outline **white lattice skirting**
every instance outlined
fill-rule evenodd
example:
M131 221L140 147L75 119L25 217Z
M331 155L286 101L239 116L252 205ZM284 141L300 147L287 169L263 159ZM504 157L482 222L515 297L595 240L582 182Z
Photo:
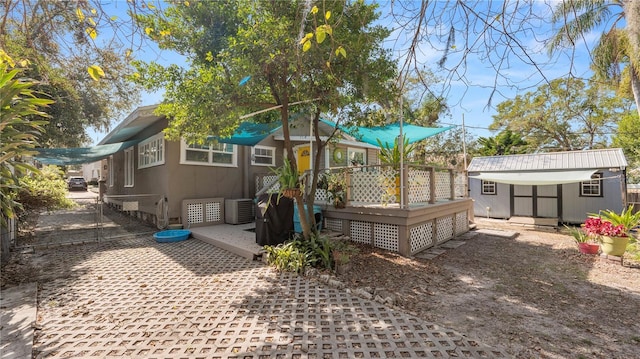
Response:
M184 200L182 203L182 217L188 226L202 226L207 225L220 224L224 222L224 198L207 198L205 199L196 199Z

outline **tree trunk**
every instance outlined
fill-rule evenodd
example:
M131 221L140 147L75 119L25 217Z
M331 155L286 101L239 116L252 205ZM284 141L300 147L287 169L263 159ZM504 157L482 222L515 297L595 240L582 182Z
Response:
M630 49L629 53L630 63L630 77L632 90L637 110L640 116L640 1L632 0L627 0L623 2L625 15L626 27Z
M282 106L280 111L281 113L281 117L284 141L284 147L286 150L288 159L294 171L297 171L297 163L291 142L289 129L288 108L289 101L288 94L285 93L280 97ZM302 194L294 198L297 205L300 224L303 231L303 235L306 240L310 240L310 227L305 214Z

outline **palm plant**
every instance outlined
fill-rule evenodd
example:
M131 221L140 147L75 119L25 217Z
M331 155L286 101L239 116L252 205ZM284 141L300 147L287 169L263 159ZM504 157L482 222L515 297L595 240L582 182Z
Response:
M380 148L380 152L379 156L381 163L393 166L394 167L399 167L401 155L399 143L398 139L395 140L393 146L390 146L388 142L384 144L377 138L378 145ZM402 157L405 164L407 159L414 150L416 145L412 144L409 144L409 139L405 136L404 136L402 152Z
M33 154L39 136L43 130L42 126L48 122L44 120L37 120L38 117L46 117L48 116L37 108L53 103L51 100L39 98L40 94L33 89L34 81L17 78L21 69L15 69L13 61L0 49L0 207L4 216L0 216L0 225L6 226L6 219L15 217L16 209L20 208L20 204L15 201L16 194L20 187L19 176L28 171L38 171L33 167L21 161L22 157Z
M577 40L583 38L593 30L604 24L608 27L601 36L599 42L592 52L593 68L597 76L622 84L627 80L630 82L637 109L640 115L640 2L631 0L615 0L611 1L599 0L570 0L559 3L554 13L553 21L562 25L548 45L549 52L553 52L563 45L575 46ZM620 69L622 64L628 64L622 72ZM625 24L625 28L617 28L618 24Z

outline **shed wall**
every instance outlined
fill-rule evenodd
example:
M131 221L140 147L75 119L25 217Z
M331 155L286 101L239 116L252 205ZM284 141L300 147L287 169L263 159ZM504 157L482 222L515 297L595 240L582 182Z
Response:
M563 214L562 218L564 222L573 223L583 223L589 213L596 213L600 210L609 209L619 212L623 209L623 201L620 172L615 173L604 169L603 174L602 197L580 197L580 184L576 183L563 185L563 199L562 203L563 209Z
M482 195L481 186L481 180L472 178L469 178L469 190L470 196L474 201L474 212L475 216L496 218L503 218L505 219L510 217L510 198L511 194L510 189L510 185L498 183L497 186L497 195Z

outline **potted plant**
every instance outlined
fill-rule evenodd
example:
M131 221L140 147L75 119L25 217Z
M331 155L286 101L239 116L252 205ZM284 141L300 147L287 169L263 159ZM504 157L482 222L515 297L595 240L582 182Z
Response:
M293 169L289 160L285 159L282 166L271 170L273 173L278 176L278 181L280 188L280 194L288 198L294 198L301 195L300 184L298 173Z
M388 202L388 197L395 195L396 200L399 200L400 192L400 180L399 169L401 156L398 139L395 140L393 146L390 146L388 142L384 144L377 138L378 145L380 148L379 158L381 164L390 166L396 170L394 180L395 188L389 181L392 179L382 178L382 184L388 188L384 196L383 203ZM405 135L403 138L403 144L402 153L403 163L407 163L408 158L415 148L414 144L409 144L409 140Z
M341 240L337 240L332 242L331 246L332 248L331 252L335 270L337 274L343 274L350 270L352 265L351 262L351 257L357 253L357 248L350 243Z
M570 227L565 225L564 226L577 243L579 251L585 254L597 254L600 248L600 246L594 238L587 233L581 228Z
M626 246L628 243L628 237L624 229L623 225L614 225L610 222L599 217L590 217L585 221L584 226L585 231L590 235L600 240L602 252L605 254L615 256L622 256L626 250Z
M346 179L346 172L338 172L336 173L326 173L322 176L321 183L322 188L326 190L329 200L333 204L335 208L344 208L346 204L346 190L347 186Z
M587 221L591 220L592 227L600 232L601 247L604 254L615 256L622 256L624 253L629 242L629 236L630 230L640 224L640 212L634 214L633 206L629 206L620 213L610 210L606 210L600 211L597 217L589 218Z
M398 168L400 164L400 155L399 142L396 138L392 147L387 143L383 144L379 139L377 139L378 145L380 148L379 158L381 163L387 165L393 166L394 168ZM405 163L408 158L415 148L414 144L409 144L409 139L404 135L402 154L403 153L402 157Z

